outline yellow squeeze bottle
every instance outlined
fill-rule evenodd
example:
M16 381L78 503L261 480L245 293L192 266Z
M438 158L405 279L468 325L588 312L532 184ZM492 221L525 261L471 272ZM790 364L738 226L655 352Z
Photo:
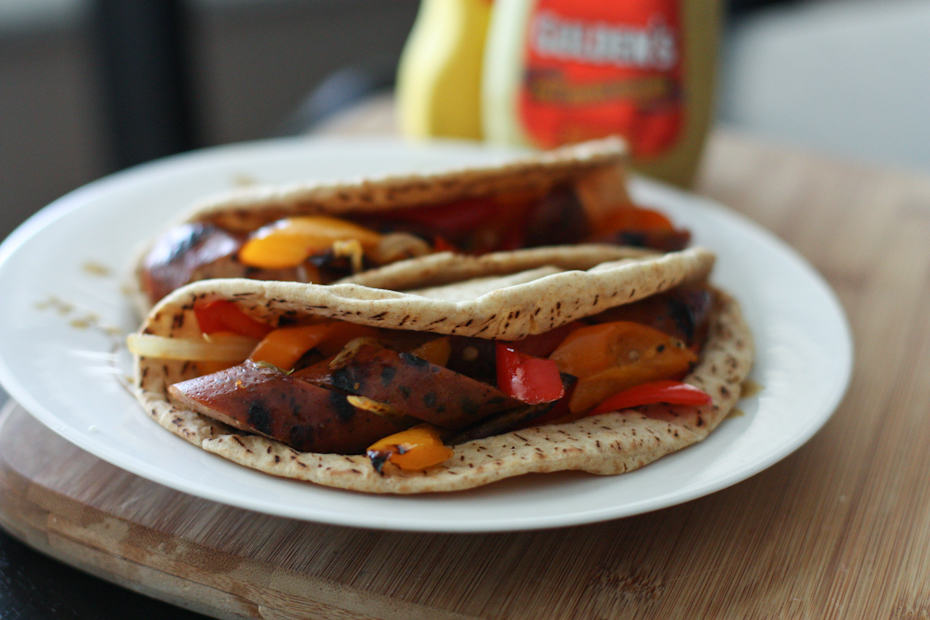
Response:
M417 17L400 59L397 81L397 98L400 128L404 135L415 137L439 136L478 140L482 138L481 101L481 87L485 40L492 4L491 0L422 0Z

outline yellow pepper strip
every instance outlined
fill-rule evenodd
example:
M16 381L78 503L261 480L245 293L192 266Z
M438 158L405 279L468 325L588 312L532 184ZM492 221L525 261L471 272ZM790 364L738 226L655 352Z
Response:
M374 467L379 473L383 471L384 464L388 462L406 471L419 471L443 462L452 456L453 450L443 444L437 429L429 424L421 424L385 437L372 444L367 450L367 454Z
M328 250L335 242L356 240L366 249L377 245L381 236L376 232L341 219L325 216L303 216L282 219L263 227L252 233L249 239L239 250L239 258L242 263L255 267L271 269L288 268L300 265L311 255Z
M362 337L373 337L377 332L375 328L338 321L325 321L310 325L279 328L268 333L254 348L249 356L252 361L270 363L285 371L291 370L302 356L311 349L317 348L324 357L328 357L338 352L351 340Z

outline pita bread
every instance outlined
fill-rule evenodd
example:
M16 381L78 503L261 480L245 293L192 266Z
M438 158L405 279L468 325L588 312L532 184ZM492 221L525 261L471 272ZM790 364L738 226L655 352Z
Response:
M630 204L622 164L626 154L625 144L618 138L613 137L560 148L483 166L472 166L432 173L365 177L341 182L311 182L241 188L205 198L165 230L186 223L211 223L233 233L253 231L266 224L288 217L325 214L339 216L437 204L507 192L544 192L555 185L584 176L590 180L583 190L592 197L586 203ZM422 265L417 257L392 264L393 270L379 269L377 274L358 274L342 281L389 289L404 288L425 270L447 269L455 263L450 256ZM137 251L130 284L135 305L143 317L152 306L141 289L143 262L151 247L151 242ZM496 259L491 259L486 263L466 262L454 272L453 282L480 273L488 274ZM539 266L528 253L526 268ZM622 258L620 254L600 259ZM637 250L629 250L626 255L634 255ZM511 270L521 268L517 263ZM576 268L586 263L575 263Z
M506 192L542 190L602 168L618 169L626 155L626 144L619 138L609 137L509 159L490 165L465 167L433 173L372 176L341 182L318 182L248 187L210 197L199 203L183 221L211 222L231 231L249 231L284 217L320 214L335 215L430 205ZM618 186L610 183L610 189L616 193ZM626 194L612 197L615 202Z
M422 472L393 471L380 476L363 455L300 453L274 440L241 433L211 419L173 405L166 396L169 384L198 375L196 363L141 358L137 360L136 393L147 411L159 424L194 444L237 463L278 476L363 492L407 494L467 489L525 473L580 470L598 474L614 474L629 471L705 438L733 409L752 361L752 340L736 301L720 292L700 361L686 380L713 395L713 403L703 407L650 407L590 417L570 424L540 426L455 445L452 459ZM705 279L713 264L713 254L696 248L660 256L608 262L583 271L546 269L501 289L486 281L470 293L450 294L449 289L468 290L458 285L428 289L419 294L386 291L349 284L330 286L244 280L217 280L194 283L176 291L157 305L143 326L144 333L176 337L200 335L192 309L195 300L215 298L234 299L245 312L268 321L299 314L338 318L375 326L504 339L519 339L613 307L670 289L682 283Z
M495 252L477 256L442 252L411 260L401 261L359 273L341 280L337 283L353 283L375 288L394 290L409 290L415 287L432 287L452 283L459 283L475 278L509 274L546 266L561 269L588 269L606 261L654 256L657 252L638 248L600 244L580 244L568 246L555 246L531 248L504 252Z

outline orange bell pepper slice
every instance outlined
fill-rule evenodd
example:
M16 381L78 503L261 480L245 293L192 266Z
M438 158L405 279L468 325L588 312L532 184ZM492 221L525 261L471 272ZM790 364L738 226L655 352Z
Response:
M617 321L583 327L573 331L550 356L562 372L573 375L579 379L571 396L569 408L573 414L582 413L619 391L653 380L679 378L685 374L697 358L696 354L687 348L682 341L646 325L624 321Z
M295 267L304 262L309 256L329 249L335 242L356 240L366 249L377 245L381 236L375 231L341 219L325 216L300 216L276 221L255 231L239 250L239 260L244 264L255 267L273 269Z
M613 367L579 380L570 400L569 407L572 413L585 412L611 395L639 384L659 379L680 378L686 374L693 359L691 352L686 349L680 349L676 352L666 349L666 352L657 354L637 363Z
M376 332L374 328L338 321L328 321L309 325L279 328L267 334L258 344L249 356L252 361L270 363L285 371L292 369L299 359L308 351L314 348L319 348L321 353L327 357L341 350L350 339L366 336L374 336Z
M620 231L643 231L670 230L674 229L674 225L668 217L658 211L630 205L618 209L614 211L602 221L597 223L597 231L600 233Z
M627 206L609 214L604 219L593 224L588 242L604 242L640 246L663 251L670 251L682 249L689 243L691 236L689 230L676 228L668 217L658 211L634 206Z
M285 371L290 370L305 353L319 344L331 332L331 324L326 323L312 325L280 328L271 332L255 347L250 356L251 361L270 363Z
M385 437L372 444L367 450L367 455L376 471L382 474L385 463L390 463L406 471L419 471L441 463L452 456L454 450L443 444L437 429L429 424L420 424L403 431Z
M446 366L451 354L451 341L449 337L441 337L426 342L410 351L414 355L431 363L438 366Z

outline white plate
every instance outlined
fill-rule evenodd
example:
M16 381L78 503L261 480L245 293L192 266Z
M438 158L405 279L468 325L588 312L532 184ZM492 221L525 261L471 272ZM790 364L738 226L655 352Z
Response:
M737 483L782 459L810 438L827 420L845 392L852 365L852 341L842 309L821 277L785 244L737 214L701 198L641 180L635 182L634 193L642 203L659 207L694 232L694 241L719 253L714 280L740 298L757 344L757 359L751 378L764 389L739 404L743 415L729 418L707 440L630 474L608 477L572 473L526 476L468 492L412 497L369 496L273 478L214 457L162 430L145 415L120 382L130 373L123 335L136 327L130 305L121 287L136 246L202 195L227 189L244 178L279 181L430 169L489 161L507 153L454 143L416 146L389 140L337 140L299 139L223 147L170 158L108 177L60 198L25 223L0 246L0 379L13 398L54 431L98 457L148 479L200 497L269 514L335 524L385 529L456 532L518 530L582 524L632 515L681 503Z

